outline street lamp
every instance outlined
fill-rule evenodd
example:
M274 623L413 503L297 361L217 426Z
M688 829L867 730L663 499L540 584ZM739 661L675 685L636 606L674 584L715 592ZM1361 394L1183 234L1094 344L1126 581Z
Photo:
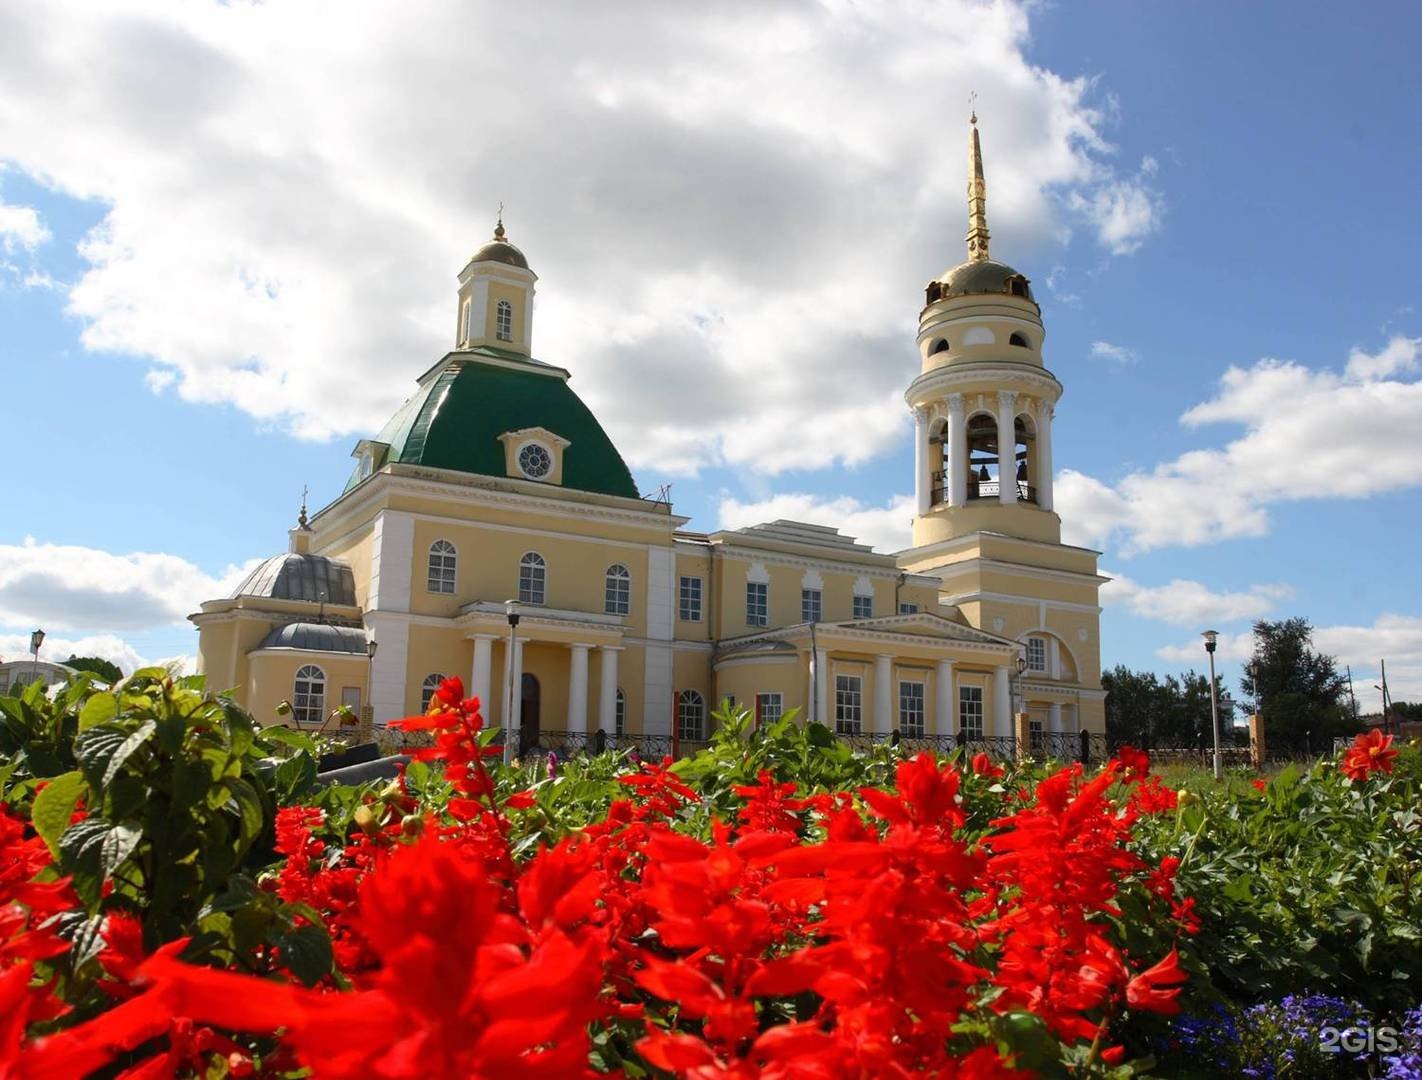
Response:
M46 633L41 629L36 628L32 633L30 637L30 650L33 656L32 667L32 683L38 680L37 671L38 655Z
M368 658L365 708L369 709L371 713L372 727L373 728L374 715L372 698L373 690L373 664L378 645L373 631L368 631L366 649Z
M1213 761L1214 778L1217 782L1222 780L1221 738L1214 655L1216 650L1218 631L1209 630L1202 633L1205 640L1205 648L1209 656L1210 674L1210 692L1214 746Z
M516 632L520 617L518 600L507 600L504 605L509 628L509 635L505 667L506 698L504 728L504 762L512 763L516 753L515 741L518 733L514 720L515 689L514 684L514 658L517 645Z

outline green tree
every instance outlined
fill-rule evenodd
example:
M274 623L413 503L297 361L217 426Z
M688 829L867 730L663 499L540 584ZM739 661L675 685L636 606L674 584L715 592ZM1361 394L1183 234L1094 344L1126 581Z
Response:
M1141 747L1172 748L1204 747L1212 742L1209 678L1192 670L1181 676L1167 675L1163 681L1154 672L1130 670L1121 664L1102 675L1102 685L1106 692L1106 718L1108 735L1114 743L1127 742ZM1228 727L1228 717L1222 717L1222 725Z
M86 671L94 673L103 681L111 685L120 681L123 676L121 669L111 661L97 657L79 657L72 655L63 663L67 666L79 671Z
M1346 677L1338 672L1335 659L1312 648L1312 627L1306 618L1297 617L1274 622L1260 620L1254 624L1254 651L1241 680L1241 691L1264 720L1266 740L1271 750L1318 751L1328 748L1334 737L1354 733L1358 727L1345 704Z

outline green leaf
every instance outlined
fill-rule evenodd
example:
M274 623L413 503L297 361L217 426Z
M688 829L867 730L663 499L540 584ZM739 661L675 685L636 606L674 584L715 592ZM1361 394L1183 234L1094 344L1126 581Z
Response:
M150 739L156 731L156 724L152 719L144 721L137 729L131 731L120 723L110 723L89 729L76 741L75 751L78 764L93 787L102 790L109 784L130 756Z
M75 888L87 904L97 900L101 886L132 853L142 839L142 831L130 825L112 825L100 818L90 818L70 826L60 839L60 861L62 870L73 876Z
M333 953L329 937L323 927L312 925L304 925L291 930L275 935L272 943L280 948L285 966L309 987L331 972Z
M72 814L78 801L88 788L82 773L76 770L51 779L45 787L35 798L31 812L33 825L55 858L59 858L61 837L69 827Z
M116 694L105 692L92 695L80 711L78 720L80 732L100 724L113 720L118 714L118 699Z

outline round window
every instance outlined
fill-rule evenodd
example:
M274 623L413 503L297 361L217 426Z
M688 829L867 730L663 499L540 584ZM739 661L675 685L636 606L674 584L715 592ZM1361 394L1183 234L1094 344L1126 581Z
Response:
M552 467L552 458L550 453L542 444L530 443L521 448L518 455L518 465L527 477L541 479L549 473Z

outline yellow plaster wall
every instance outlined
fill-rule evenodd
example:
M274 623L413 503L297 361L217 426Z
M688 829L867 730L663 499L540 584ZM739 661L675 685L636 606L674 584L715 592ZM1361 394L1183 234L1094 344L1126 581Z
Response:
M678 546L675 554L676 570L673 595L674 616L673 633L676 640L701 641L710 641L713 633L713 620L720 611L719 594L713 595L713 575L722 568L718 565L713 569L712 559L709 553L702 553L684 546ZM702 612L700 622L684 621L680 618L680 580L681 576L698 577L702 580Z
M283 700L290 701L294 693L294 678L298 669L311 663L318 667L326 674L326 685L324 711L327 715L341 704L343 688L351 686L360 690L362 705L366 702L367 660L364 656L320 654L296 650L275 650L256 653L250 657L250 673L244 705L257 721L264 725L295 725L292 716L283 717L276 715L276 706Z
M344 561L350 565L354 581L357 607L363 608L368 604L372 553L372 529L367 524L336 539L328 547L315 549L316 553Z
M522 288L491 280L488 291L488 304L484 320L484 337L491 345L526 352L529 345L524 338L525 308L528 293ZM512 308L511 331L511 340L506 341L498 339L496 313L499 300L508 300Z
M736 663L720 667L714 674L717 702L728 696L734 696L738 703L754 711L755 696L759 693L778 692L782 695L782 712L787 713L792 709L798 709L803 719L808 682L807 660L797 657L791 662Z
M456 630L412 623L409 628L404 707L406 715L417 715L420 711L423 681L428 675L457 676L463 681L467 693L473 693L471 686L473 643Z

